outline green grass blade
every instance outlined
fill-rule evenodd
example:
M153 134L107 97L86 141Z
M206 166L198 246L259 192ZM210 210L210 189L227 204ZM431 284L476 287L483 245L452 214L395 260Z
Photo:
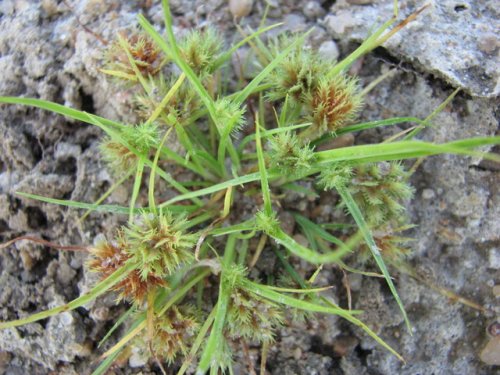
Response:
M136 313L136 308L133 306L130 308L123 314L121 316L108 331L104 337L100 340L96 348L100 348L107 340L118 328L121 324L123 324L135 311Z
M234 101L242 105L264 79L279 65L290 52L300 44L304 42L305 38L310 34L312 30L310 30L302 36L298 38L286 48L257 75L243 90L239 92Z
M241 176L206 188L194 191L177 196L159 205L159 208L167 207L174 203L181 201L214 193L228 188L232 186L236 186L251 182L260 180L260 173L253 173L247 175Z
M72 119L100 127L105 126L119 129L120 128L126 127L126 125L94 115L94 119L98 119L98 122L93 121L93 119L89 117L87 112L82 111L67 107L59 104L44 100L32 98L4 97L0 96L0 103L6 103L11 104L24 105L38 108L62 115Z
M253 39L259 36L264 33L284 24L282 23L277 23L267 27L259 29L248 36L233 46L227 51L220 56L214 63L215 70L216 69L220 68L225 62L229 60L234 53L240 48Z
M119 214L129 214L130 207L111 205L105 205L67 200L56 199L28 193L20 192L16 192L17 195L27 198L36 200L47 203L64 206L72 208L90 210L100 212ZM198 207L194 205L169 205L169 211L176 213L190 213L195 211ZM133 213L138 213L142 211L150 211L147 209L139 208L135 208Z
M214 368L218 365L217 360L221 357L218 352L222 349L223 343L225 339L223 335L227 311L232 289L231 279L228 274L234 259L236 240L236 235L230 235L227 240L224 255L221 274L220 278L219 293L214 321L211 332L206 344L198 365L197 374L205 374L210 368Z
M135 269L136 265L134 264L129 264L124 266L102 281L92 288L90 292L68 303L61 306L37 313L36 313L24 318L6 322L0 322L0 329L12 328L41 320L60 313L73 310L95 299L107 291L127 276L128 273Z
M374 259L382 273L403 315L407 327L410 334L412 334L412 328L405 309L391 278L384 261L377 246L370 230L362 215L360 210L347 188L339 185L336 188L343 200L359 228L371 252Z
M436 144L418 141L405 141L368 145L353 146L319 152L315 153L318 167L333 162L347 161L353 163L361 163L408 159L447 153L481 157L497 161L500 159L497 155L481 153L470 149L481 146L500 144L500 137L482 137L469 139L441 144Z
M129 204L129 222L132 222L134 214L135 204L139 195L140 190L141 186L143 173L144 169L144 163L140 160L137 164L137 169L133 187L132 193Z
M271 194L269 186L265 161L260 134L260 125L258 115L256 117L255 129L256 127L256 147L258 159L258 165L260 173L261 185L262 192L264 204L264 212L268 217L272 217L273 213L271 197Z

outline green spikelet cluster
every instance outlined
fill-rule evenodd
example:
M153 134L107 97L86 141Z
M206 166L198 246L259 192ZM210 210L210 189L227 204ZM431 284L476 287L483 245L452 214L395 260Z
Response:
M261 343L269 343L274 341L274 330L283 324L283 315L279 306L256 295L250 293L240 288L235 288L232 292L228 308L227 319L228 323L227 325L228 333L231 338L236 340L242 338L252 340Z
M197 239L197 235L184 233L181 228L185 221L183 218L174 218L168 211L157 215L144 213L140 219L130 224L123 230L128 244L129 254L132 261L140 266L140 275L144 280L151 274L163 279L168 276L177 269L179 265L190 262L193 258L193 249Z
M173 363L177 356L183 356L187 355L198 332L200 325L199 320L200 312L190 305L181 305L173 306L160 316L155 317L153 324L154 328L154 335L151 344L152 349L155 355L159 358L166 360L169 364Z
M121 267L131 263L135 265L135 269L113 288L120 292L120 299L126 299L141 305L150 291L155 289L159 286L167 287L166 277L172 274L181 264L190 262L193 258L193 250L197 237L193 234L184 233L180 227L184 222L184 218L174 218L167 211L156 215L146 213L139 217L137 221L121 228L112 242L102 241L90 249L92 257L87 265L90 270L100 273L103 279L109 276Z
M338 186L345 186L350 184L354 172L352 167L348 165L339 163L329 166L321 171L318 182L320 186L323 186L325 190L329 190L334 189Z
M121 33L120 36L126 41L127 51L117 40L110 44L104 54L104 68L107 70L116 71L131 76L135 76L134 70L130 62L127 52L132 56L134 62L141 74L145 76L154 75L160 71L164 60L163 54L157 44L145 33L141 31L134 31L127 33Z
M93 272L99 273L103 280L108 277L131 261L131 257L126 238L122 229L118 231L115 240L111 242L104 241L100 241L94 246L90 248L91 259L87 261L87 268ZM148 274L146 278L142 277L138 267L128 274L123 280L112 288L119 293L118 300L126 300L142 306L148 293L158 287L168 288L168 284L164 279L153 274Z
M217 119L216 125L219 131L222 134L228 131L233 134L241 129L245 122L245 108L243 108L233 101L227 98L223 98L215 101L215 111Z
M166 117L167 120L174 119L174 122L183 125L187 125L194 112L200 107L200 101L199 97L189 84L183 83L169 101L164 107L162 112ZM144 120L147 120L154 112L161 101L169 91L176 81L174 77L166 79L161 74L155 78L150 77L151 96L144 93L136 95L135 100L136 113ZM164 122L164 117L160 116L157 120L161 123Z
M269 234L270 233L274 233L276 230L280 225L280 224L275 212L271 215L266 214L266 212L262 211L258 211L255 216L256 222L256 228L259 230Z
M103 158L114 171L121 173L135 167L137 162L137 156L130 148L132 148L142 154L147 154L153 148L159 144L159 137L157 125L153 123L142 123L142 124L125 127L120 131L120 136L123 140L119 140L109 137L105 138L100 145L100 151Z
M223 40L219 34L212 28L207 28L201 31L199 30L192 30L184 38L179 41L179 47L182 58L183 58L198 76L202 77L213 72L216 68L214 64L221 53L223 44Z
M320 78L326 75L329 69L329 64L321 58L318 54L304 48L298 47L291 52L278 66L270 75L267 82L272 85L272 89L268 92L267 97L271 100L279 100L288 97L292 99L291 104L304 103L305 97L315 91L319 84ZM288 35L279 39L274 47L274 53L277 55L293 41Z
M271 167L275 168L282 174L286 176L295 175L299 175L309 170L315 158L313 150L308 144L302 145L299 140L296 134L289 132L285 132L272 137L269 142L271 147L270 154Z
M350 184L349 189L368 222L373 225L379 225L393 221L398 223L404 220L404 214L405 208L402 204L405 200L409 200L413 194L413 189L407 180L410 175L399 162L382 162L374 164L363 164L356 167L355 171L355 175Z

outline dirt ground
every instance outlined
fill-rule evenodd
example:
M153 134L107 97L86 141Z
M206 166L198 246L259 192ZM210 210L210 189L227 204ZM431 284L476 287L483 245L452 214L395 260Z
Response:
M426 159L412 179L417 194L408 207L414 222L411 265L428 283L395 273L395 282L413 325L412 336L406 331L396 304L382 280L349 275L354 307L365 311L361 319L404 356L406 364L397 360L360 331L343 320L319 315L307 324L294 324L280 331L269 354L268 369L271 374L381 374L488 375L500 370L492 361L482 361L480 355L486 347L500 355L499 340L488 333L488 327L497 322L500 275L500 166L475 158L441 156ZM499 134L498 83L500 41L490 34L500 16L488 0L434 2L393 41L361 60L355 67L364 86L391 68L397 72L369 93L361 119L368 120L402 116L426 117L458 86L464 90L434 121L435 126L422 133L422 139L440 142L474 136ZM85 0L81 1L33 0L4 0L0 2L0 95L43 98L113 119L132 122L127 91L110 84L99 71L104 40L112 40L119 30L135 24L136 15L142 11L158 28L163 27L160 1ZM65 245L89 245L97 234L110 234L122 219L107 214L93 213L82 225L77 221L82 212L18 197L17 191L85 202L95 202L115 181L98 157L97 143L101 130L29 107L0 105L0 238L2 242L20 235L32 235ZM113 296L107 296L84 308L20 328L0 331L0 374L88 374L101 353L95 346L125 307L115 306ZM23 240L0 252L0 320L9 320L67 302L89 289L94 279L83 270L86 253L57 251ZM269 0L268 23L283 22L279 30L305 31L315 26L308 43L333 60L352 51L372 25L390 18L392 0L376 2L363 0L313 1ZM226 0L170 1L177 33L208 24L216 26L229 42L239 37ZM314 210L319 221L330 219L332 208L326 199L302 204L304 197L289 196L286 203L303 211ZM321 283L337 286L329 292L340 304L346 303L346 295L340 271L332 267L323 270ZM113 374L149 374L160 373L154 364L142 366L129 362L113 368ZM258 27L266 1L254 0L251 13L239 21L242 26ZM247 355L237 353L235 373L246 374L248 361L258 363L259 348L250 347ZM429 283L453 292L486 308L483 313L431 289ZM364 132L355 142L367 143L395 133L403 128L395 128ZM401 18L422 6L424 1L401 1ZM128 199L124 188L112 194L111 203L123 204ZM477 45L468 39L464 24L475 24Z

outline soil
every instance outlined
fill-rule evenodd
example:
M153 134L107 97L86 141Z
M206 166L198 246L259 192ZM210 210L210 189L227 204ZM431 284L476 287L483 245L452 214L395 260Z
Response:
M366 311L360 318L404 356L406 364L397 360L358 329L338 318L317 315L306 323L294 323L279 332L268 356L268 371L272 374L465 374L492 374L499 370L498 356L480 356L485 347L499 354L498 340L486 331L499 318L498 293L500 258L500 167L496 164L471 157L443 156L426 159L411 180L417 191L408 208L414 223L411 265L426 283L391 270L413 326L412 336L408 333L389 290L382 281L353 274L348 277L354 308ZM99 70L104 42L114 38L117 31L135 25L136 15L141 12L161 30L163 26L160 1L106 1L4 0L0 3L0 95L42 98L116 120L132 122L127 91L105 80ZM43 111L22 106L0 105L0 242L22 235L35 236L64 245L89 245L98 234L110 235L124 218L93 212L82 224L78 220L82 212L20 197L18 191L77 201L95 202L115 181L98 157L97 143L101 134L99 129ZM361 119L368 120L402 116L427 117L457 86L465 89L433 122L436 126L423 132L420 138L436 142L499 133L498 84L494 76L498 69L499 42L485 24L480 53L475 54L468 67L449 65L446 52L430 58L426 50L435 48L422 25L433 20L449 30L460 29L468 16L483 25L496 18L488 0L455 2L447 19L450 0L427 8L430 15L402 32L397 41L375 51L354 66L364 86L392 68L396 72L369 93ZM85 307L37 323L0 332L0 374L89 374L102 351L95 346L125 307L115 305L111 294ZM88 290L96 278L84 271L85 252L55 251L29 241L20 241L0 253L0 320L8 320L68 302ZM344 56L358 44L364 26L351 20L369 14L374 24L391 16L389 1L307 1L269 0L268 23L283 22L279 30L305 31L314 25L308 44L333 58ZM176 33L208 24L216 26L229 41L239 37L226 0L171 1ZM286 204L324 222L331 218L333 206L327 197L310 202L300 195L287 197ZM319 285L335 285L329 295L345 307L346 295L340 270L328 266L320 275ZM235 374L249 374L248 361L258 369L260 348L254 347L236 354ZM138 367L136 362L117 363L110 374L160 374L154 363ZM266 2L255 0L250 14L238 20L242 26L258 27ZM394 127L365 132L355 139L357 143L368 143L396 133L404 128ZM429 285L445 288L486 308L481 312L431 289ZM423 1L401 1L401 17L423 5ZM128 198L124 187L113 194L107 202L124 205ZM451 46L464 56L475 49L469 42ZM406 38L423 43L412 50L402 42ZM479 76L477 66L484 67L488 77ZM480 20L476 9L487 9ZM348 26L338 29L338 21Z

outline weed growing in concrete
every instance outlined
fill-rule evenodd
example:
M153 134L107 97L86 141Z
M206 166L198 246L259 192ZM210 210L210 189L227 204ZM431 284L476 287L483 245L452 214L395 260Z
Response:
M125 317L131 320L129 332L103 355L104 360L93 374L102 374L126 347L134 346L161 365L177 363L179 375L196 363L198 374L231 370L233 351L241 341L262 345L263 369L268 349L275 339L275 331L288 322L290 314L311 320L316 313L337 315L359 327L402 361L402 357L358 318L360 311L343 308L321 294L328 286L314 287L315 277L304 279L292 264L295 257L318 266L334 263L345 269L342 258L349 253L370 254L390 289L407 325L411 329L402 301L385 264L394 264L405 255L404 238L395 234L409 227L404 207L413 194L404 160L444 153L478 155L474 147L500 143L500 137L466 139L445 144L435 144L413 140L435 113L425 120L411 119L416 125L407 132L387 142L317 151L318 144L345 134L410 121L400 118L354 124L363 103L364 92L356 78L348 76L346 70L357 58L378 47L416 15L393 27L398 13L378 29L353 53L335 65L303 47L307 36L287 35L266 46L260 36L272 27L259 29L228 50L221 49L222 38L212 29L192 32L179 41L174 37L168 1L164 0L166 39L143 16L138 16L141 29L121 34L107 50L102 72L124 87L134 87L135 104L140 124L125 124L37 99L0 97L1 103L22 104L45 109L102 128L101 155L118 179L133 178L128 207L122 207L61 200L21 193L24 197L74 207L128 215L128 221L116 234L89 247L88 269L101 275L101 281L87 294L63 306L0 325L4 329L34 322L81 306L105 292L115 291L132 306ZM298 243L280 224L281 197L293 191L314 197L322 190L331 190L340 197L345 221L321 225L295 212L291 212L309 244ZM230 92L221 72L235 50L249 41L259 51L261 71L240 89ZM258 264L261 251L274 251L284 273L277 283L259 281L250 277L249 270ZM189 172L191 180L178 181L164 168L168 163ZM241 221L240 197L254 202L253 216ZM178 152L165 146L166 139L175 136L184 151ZM164 185L178 192L173 198L162 200ZM136 207L139 196L147 197L147 207ZM124 322L121 318L105 339Z

